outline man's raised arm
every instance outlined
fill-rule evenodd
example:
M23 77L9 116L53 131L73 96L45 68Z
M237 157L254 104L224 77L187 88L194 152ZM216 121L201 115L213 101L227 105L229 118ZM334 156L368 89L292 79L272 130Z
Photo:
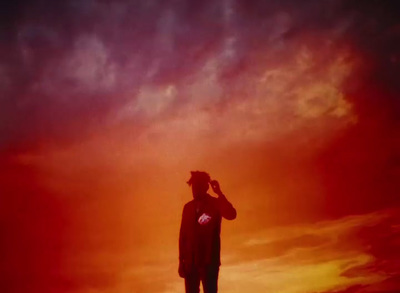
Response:
M227 199L225 195L222 192L219 185L218 181L214 180L213 179L210 183L213 190L218 196L218 199L221 216L227 219L228 220L232 220L236 218L237 214L236 210L233 206Z

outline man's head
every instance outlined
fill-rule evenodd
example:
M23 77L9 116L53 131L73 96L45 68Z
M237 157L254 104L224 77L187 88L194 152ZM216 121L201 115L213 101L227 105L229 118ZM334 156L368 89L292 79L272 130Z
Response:
M191 177L187 183L192 187L193 199L198 199L207 194L207 191L209 187L210 177L208 173L199 171L191 171Z

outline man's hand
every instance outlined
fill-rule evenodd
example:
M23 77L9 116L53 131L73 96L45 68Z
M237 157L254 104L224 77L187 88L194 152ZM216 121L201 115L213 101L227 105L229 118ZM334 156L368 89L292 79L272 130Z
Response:
M219 182L215 180L211 180L213 181L210 181L210 184L214 192L219 196L223 195L222 194L222 192L220 188Z
M180 277L183 278L187 277L186 276L185 266L182 260L181 262L180 260L179 265L178 272Z

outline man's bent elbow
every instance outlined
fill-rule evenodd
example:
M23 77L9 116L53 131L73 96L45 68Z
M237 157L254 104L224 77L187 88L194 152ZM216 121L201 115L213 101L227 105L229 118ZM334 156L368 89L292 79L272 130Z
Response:
M228 213L227 212L225 216L223 217L228 220L232 220L236 219L237 215L237 213L235 209L234 209Z

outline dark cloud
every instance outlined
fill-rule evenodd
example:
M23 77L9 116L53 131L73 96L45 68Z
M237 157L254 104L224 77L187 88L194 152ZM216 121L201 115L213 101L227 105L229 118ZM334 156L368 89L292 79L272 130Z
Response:
M274 48L280 55L298 49L294 41L306 34L314 34L316 39L350 42L373 63L370 78L392 89L397 97L398 56L397 47L399 35L396 4L392 1L305 1L300 5L295 1L224 1L217 3L198 1L165 1L161 2L143 1L74 1L59 3L52 1L19 1L4 5L1 32L2 44L2 59L0 73L3 78L2 85L0 142L3 148L20 143L32 143L44 137L56 141L73 141L93 125L106 124L110 113L126 103L127 95L135 96L141 86L179 81L180 77L190 75L201 67L209 57L219 52L225 52L226 56L222 68L222 91L229 93L229 85L241 78L241 73L251 70L257 50L265 48Z

